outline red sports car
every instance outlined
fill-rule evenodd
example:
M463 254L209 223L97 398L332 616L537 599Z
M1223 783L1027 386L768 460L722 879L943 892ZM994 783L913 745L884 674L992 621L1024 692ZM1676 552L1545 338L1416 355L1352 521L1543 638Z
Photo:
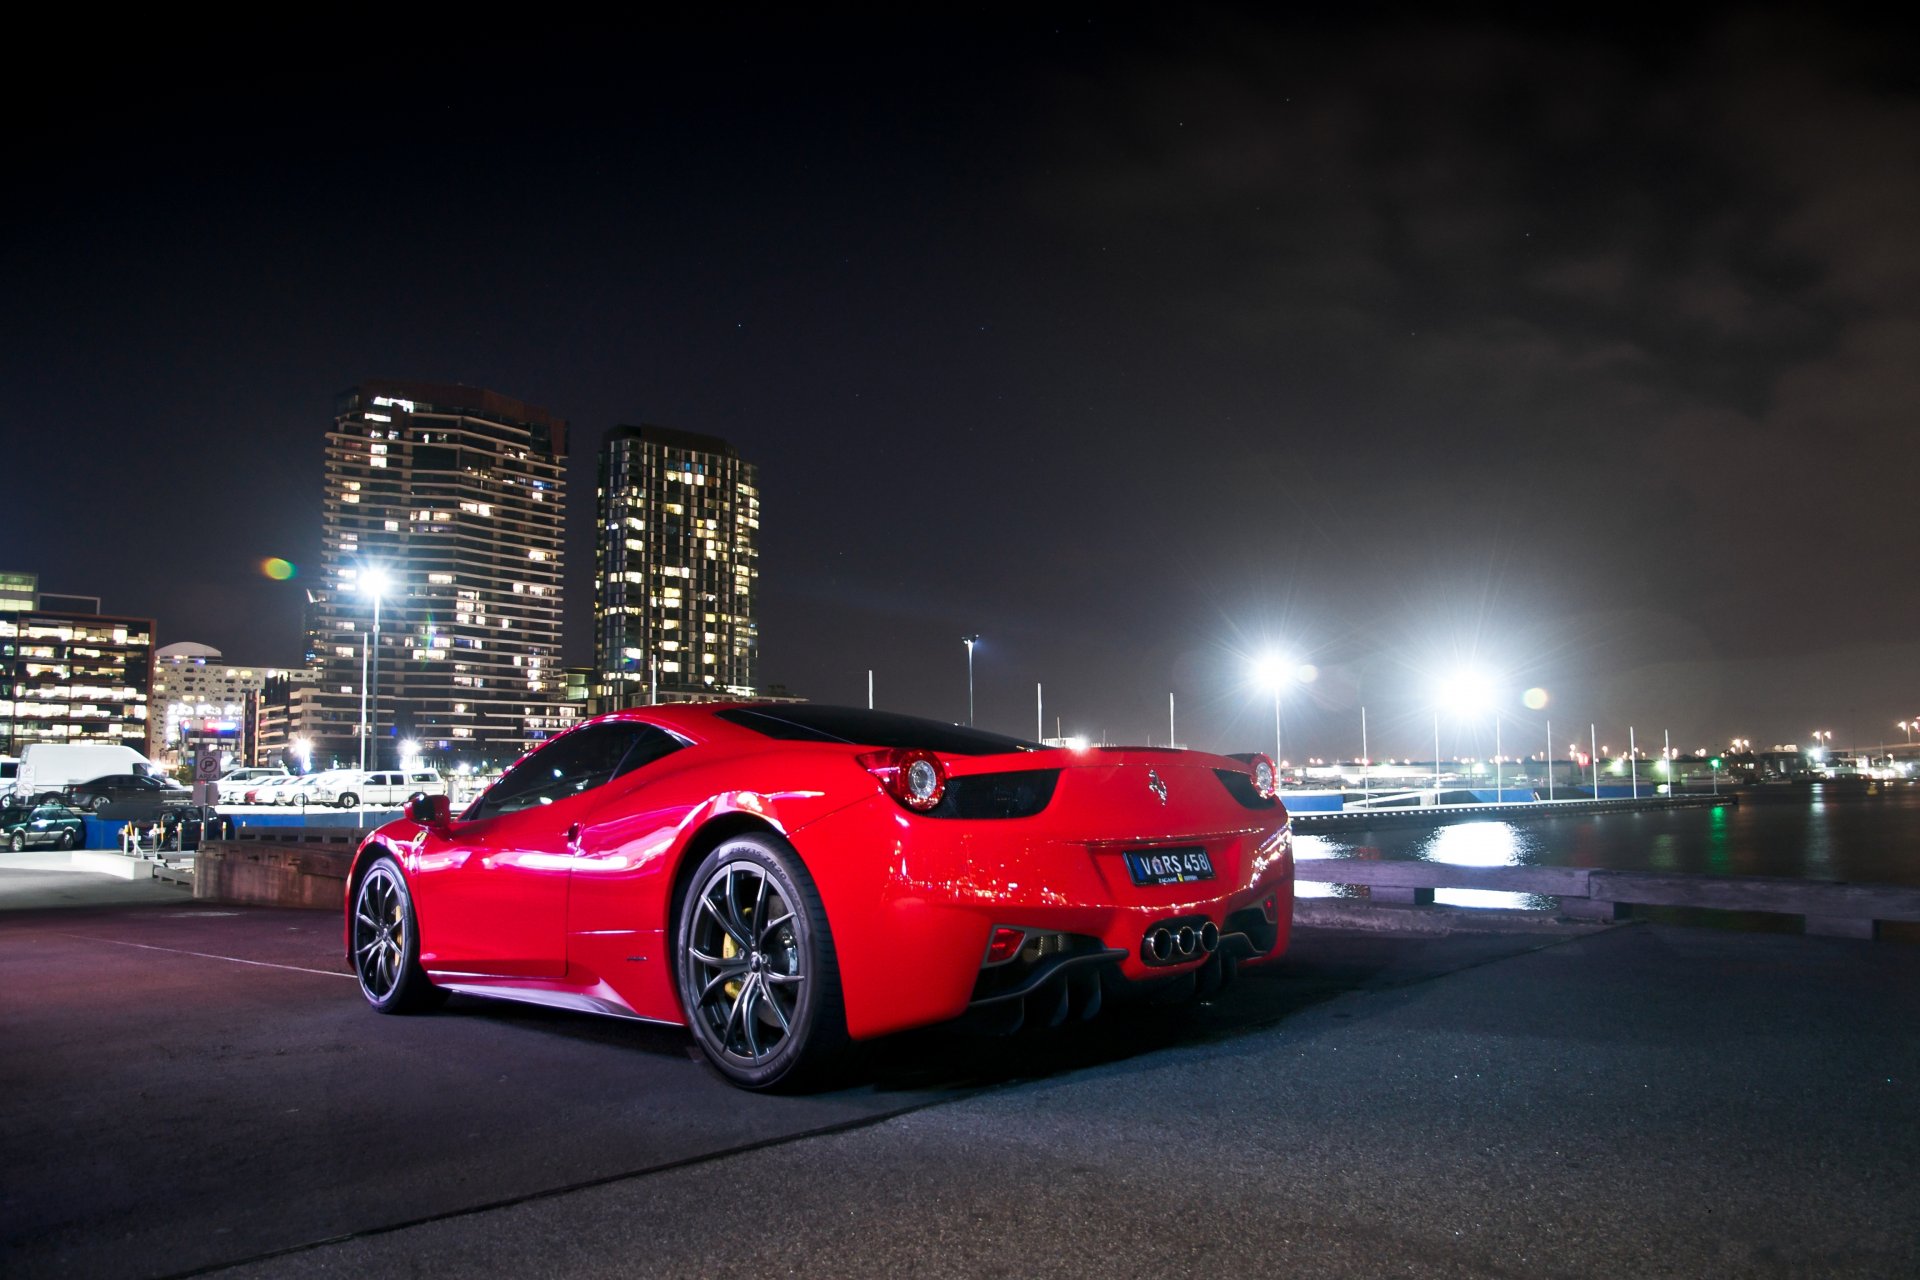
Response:
M1091 1016L1107 994L1145 986L1207 992L1242 965L1279 956L1290 934L1293 870L1290 829L1271 759L1140 748L1050 748L987 732L887 713L803 704L656 705L588 720L526 755L456 819L445 797L415 796L406 815L369 835L347 883L346 948L367 1000L381 1012L406 1012L456 991L686 1026L720 1072L744 1087L793 1086L817 1077L845 1043L977 1012L1002 1018Z

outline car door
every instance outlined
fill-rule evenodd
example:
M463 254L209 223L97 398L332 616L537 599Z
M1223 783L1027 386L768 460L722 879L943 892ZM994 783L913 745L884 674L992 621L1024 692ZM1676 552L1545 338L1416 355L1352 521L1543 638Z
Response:
M585 725L558 738L514 766L444 833L426 832L409 871L420 928L422 965L437 973L517 978L561 979L566 969L565 927L568 880L581 825L603 798L598 789L623 772L622 763L646 726L621 720Z

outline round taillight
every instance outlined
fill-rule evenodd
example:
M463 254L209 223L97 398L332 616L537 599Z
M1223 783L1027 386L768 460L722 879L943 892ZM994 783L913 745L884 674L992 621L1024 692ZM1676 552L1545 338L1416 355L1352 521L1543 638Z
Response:
M924 812L937 806L944 793L946 782L945 772L938 759L929 752L911 750L900 753L896 761L894 777L895 794L902 803L917 811Z
M1278 790L1278 775L1273 761L1263 754L1258 754L1250 763L1251 773L1256 793L1262 798L1271 800L1277 798Z
M947 779L944 767L934 753L918 749L869 752L859 757L859 763L881 781L887 792L903 805L917 812L927 812L937 807L944 795Z

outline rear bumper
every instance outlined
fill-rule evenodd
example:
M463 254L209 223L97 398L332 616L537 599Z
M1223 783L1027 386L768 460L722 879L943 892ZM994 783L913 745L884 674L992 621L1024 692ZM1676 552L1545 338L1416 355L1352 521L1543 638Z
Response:
M1256 815L1233 828L1181 835L1091 842L1067 840L1042 816L1031 819L974 821L915 818L882 796L790 833L822 892L840 966L849 1030L857 1038L953 1019L979 1003L1011 998L1016 989L1044 986L1053 969L1100 969L1107 984L1149 985L1189 975L1226 960L1257 964L1285 951L1292 913L1293 871L1290 832L1281 818ZM1156 886L1135 886L1125 871L1125 850L1198 844L1210 850L1214 879ZM1065 939L1026 979L996 984L993 968L984 967L990 935L999 926L1022 929L1034 940ZM1214 951L1157 958L1148 941L1156 927L1183 925L1218 936Z

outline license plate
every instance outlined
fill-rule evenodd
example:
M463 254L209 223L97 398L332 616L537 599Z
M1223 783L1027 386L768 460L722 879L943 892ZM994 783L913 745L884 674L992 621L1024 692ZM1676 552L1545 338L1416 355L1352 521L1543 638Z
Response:
M1204 848L1182 848L1127 851L1124 855L1133 883L1140 886L1175 884L1214 879L1214 873L1209 854Z

